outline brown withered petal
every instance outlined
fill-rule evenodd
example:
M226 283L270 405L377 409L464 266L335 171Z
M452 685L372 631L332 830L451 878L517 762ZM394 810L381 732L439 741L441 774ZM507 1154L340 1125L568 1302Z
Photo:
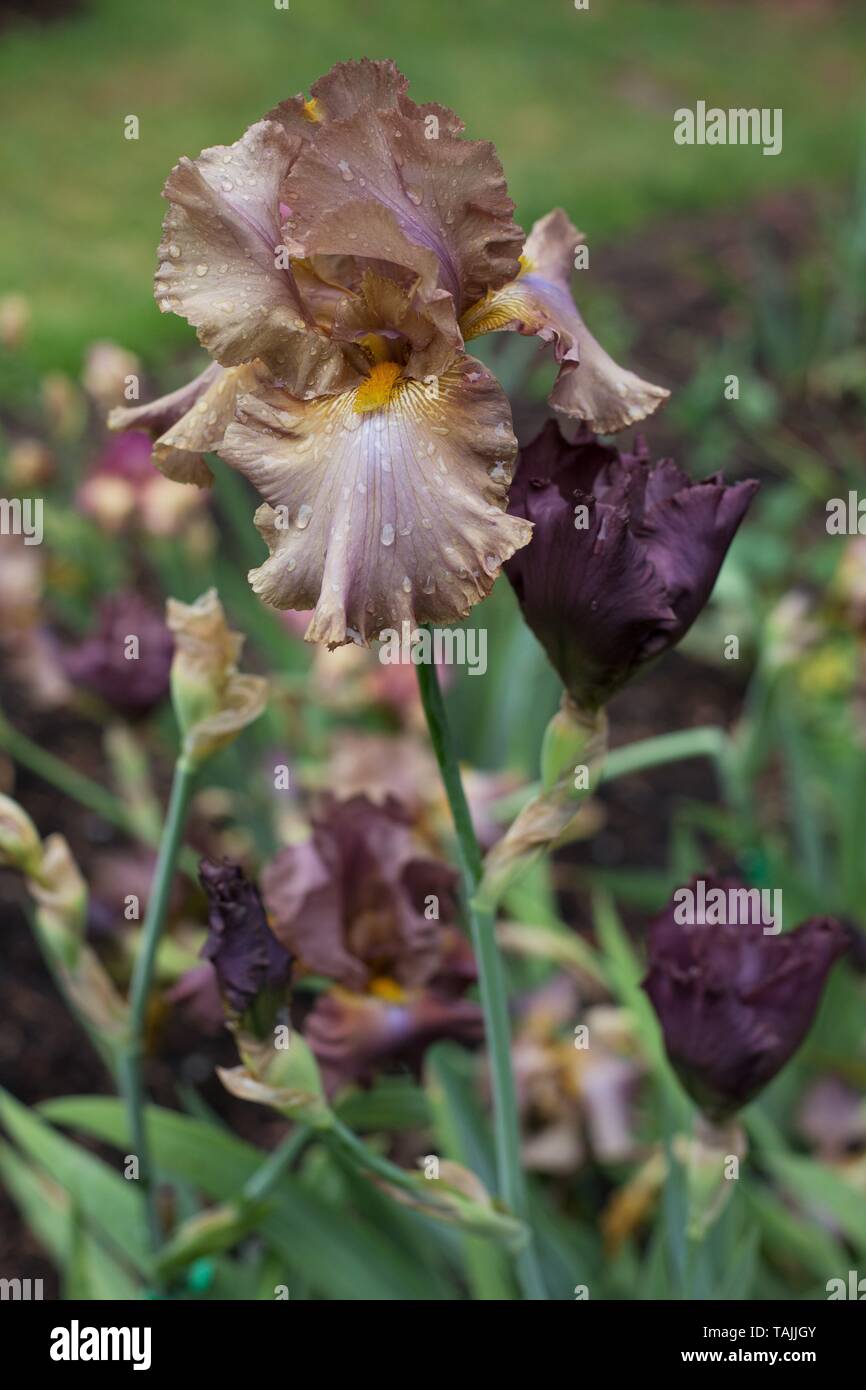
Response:
M209 589L191 605L169 597L166 604L167 624L175 636L178 665L182 668L185 679L217 684L223 682L229 673L234 670L241 654L245 640L243 635L229 629L216 589Z
M235 673L230 676L225 686L221 707L213 714L197 722L185 735L184 748L190 759L197 765L234 741L238 734L264 712L267 702L268 684L264 677Z
M673 902L651 924L648 936L648 972L644 985L661 1023L667 1053L686 1090L712 1120L722 1120L748 1102L776 1076L803 1041L813 1021L829 971L848 946L848 936L841 924L830 917L813 917L793 931L777 935L765 932L761 922L719 925L679 923L678 908ZM738 882L705 878L707 889L743 889Z
M275 936L268 924L259 892L237 865L204 859L200 867L200 878L207 897L209 934L201 953L215 968L221 991L230 1007L238 1013L243 1013L263 990L280 990L288 983L291 967L291 957Z
M380 1069L388 1063L400 1063L417 1071L426 1050L436 1042L447 1039L469 1045L481 1043L484 1033L482 1010L475 1001L444 997L429 989L411 990L402 1000L393 1001L336 988L319 996L304 1025L304 1035L318 1061L327 1093L331 1094L349 1082L369 1084Z
M334 647L351 640L366 644L386 627L455 620L489 592L502 562L528 541L532 526L503 512L515 446L507 398L484 366L470 358L460 358L439 381L435 400L420 383L399 379L382 409L358 413L359 393L302 403L281 390L262 391L239 401L238 422L227 429L221 456L251 481L269 505L258 510L255 520L271 551L270 558L248 576L255 591L276 608L315 609L305 638Z
M557 208L534 225L523 252L527 267L518 278L473 305L460 321L466 340L490 331L515 331L551 342L560 370L549 400L556 410L586 422L595 433L614 433L651 415L671 393L645 381L616 364L589 331L571 296L575 249L584 239L561 209Z
M153 463L165 476L177 482L206 487L213 483L213 475L201 454L218 451L227 426L234 417L237 397L256 388L265 375L263 364L255 362L243 366L225 369L215 362L187 385L163 397L136 407L117 407L110 412L108 419L109 428L116 431L147 430L155 441L152 456Z
M314 819L311 840L285 848L266 867L261 876L263 897L276 935L306 969L329 977L353 990L362 990L375 977L386 977L407 988L424 984L436 974L442 959L442 923L453 915L456 876L447 865L419 856L413 844L408 817L392 797L379 806L360 795L345 801L326 798L321 814ZM429 897L438 899L439 919L424 915Z
M172 697L182 732L185 756L196 766L234 740L241 730L261 715L267 703L268 683L263 677L238 673L237 664L244 641L243 635L230 630L215 589L210 589L191 605L169 598L166 607L167 623L175 638L175 651L171 673Z
M439 263L439 285L451 295L458 313L491 289L498 287L516 276L523 235L512 219L513 203L508 196L501 165L490 142L463 140L451 124L439 129L438 138L429 138L424 116L393 107L388 110L359 109L352 117L323 123L313 143L305 143L284 184L284 199L290 210L286 225L292 237L304 246L322 216L359 200L374 200L392 211L411 242L434 252ZM358 224L356 254L371 256L379 254L366 226Z

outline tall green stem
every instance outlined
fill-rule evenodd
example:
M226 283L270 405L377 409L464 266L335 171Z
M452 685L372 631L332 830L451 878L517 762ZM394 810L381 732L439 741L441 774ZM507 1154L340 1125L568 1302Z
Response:
M142 816L138 815L118 798L99 784L35 743L9 723L0 711L0 747L19 763L107 822L114 825L141 842L155 846L159 843L159 835L151 833ZM181 866L188 877L196 878L196 861L190 850L182 850L181 855Z
M194 771L181 757L176 764L167 814L160 843L142 934L141 948L136 957L131 980L129 1034L123 1056L122 1077L128 1115L132 1149L138 1160L138 1175L144 1192L151 1243L154 1255L158 1252L162 1238L155 1198L148 1140L144 1118L145 1100L142 1072L147 1006L151 988L156 956L167 908L194 779Z
M426 720L454 822L470 930L476 958L492 1080L496 1165L500 1192L511 1213L529 1227L527 1187L520 1157L520 1140L515 1088L511 1064L511 1037L504 970L495 941L493 912L481 910L472 902L481 877L482 859L467 802L434 663L418 665L419 687ZM516 1269L524 1298L538 1300L547 1298L530 1235L530 1245L516 1256Z
M134 817L120 801L98 783L69 766L16 729L0 713L0 746L16 760L49 783L105 820L132 834L135 833Z

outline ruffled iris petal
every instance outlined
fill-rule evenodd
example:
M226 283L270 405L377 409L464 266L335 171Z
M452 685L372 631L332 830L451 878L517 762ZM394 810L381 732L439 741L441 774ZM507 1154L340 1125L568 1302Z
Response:
M349 118L324 124L314 143L305 144L285 183L285 200L291 210L286 224L293 238L306 248L320 219L362 199L389 211L409 242L434 254L438 263L439 286L451 294L458 312L488 291L516 276L523 235L512 219L513 205L507 191L501 166L490 142L463 140L446 124L430 139L426 118L394 108L374 111L361 110ZM358 254L378 255L373 222L355 227Z
M213 362L206 370L185 386L170 394L138 407L116 408L109 415L109 429L120 431L143 429L149 431L155 440L152 456L153 463L165 476L175 481L205 487L212 485L213 475L202 454L218 450L228 424L233 420L238 396L254 390L265 374L260 363L225 369Z
M220 454L251 481L269 505L259 509L255 520L272 553L249 577L265 601L279 608L316 609L305 637L334 647L351 640L366 643L385 628L458 619L489 592L502 563L530 539L529 522L505 514L504 505L516 447L507 399L485 366L463 356L430 389L415 380L399 379L384 407L359 414L359 391L305 403L276 388L240 400L237 421L227 432Z

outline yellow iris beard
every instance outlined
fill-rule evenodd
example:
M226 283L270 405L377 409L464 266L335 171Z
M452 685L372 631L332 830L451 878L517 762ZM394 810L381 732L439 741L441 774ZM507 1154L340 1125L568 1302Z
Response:
M356 389L353 409L355 413L365 413L377 410L387 405L396 382L403 372L400 365L394 362L378 362L372 368L370 374Z
M503 328L515 320L526 317L527 310L522 292L515 281L501 290L491 292L466 311L460 321L460 327L465 341L489 332Z
M466 340L503 328L526 312L519 281L523 274L531 272L534 268L532 260L523 253L519 258L520 269L517 279L497 290L491 291L466 310L460 321L461 332Z
M386 1002L393 1003L402 1003L406 997L406 991L395 981L386 975L372 978L367 987L369 993Z

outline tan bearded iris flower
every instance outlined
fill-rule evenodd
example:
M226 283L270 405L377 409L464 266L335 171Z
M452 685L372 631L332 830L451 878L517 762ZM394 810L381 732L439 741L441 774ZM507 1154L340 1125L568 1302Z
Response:
M569 295L569 274L578 234L562 212L552 213L534 228L522 258L523 240L493 145L462 138L463 123L444 106L414 104L394 63L365 60L338 65L313 86L310 101L298 96L280 104L232 146L207 149L196 161L181 159L165 186L168 203L155 290L160 308L186 317L216 362L187 387L151 404L112 412L112 428L148 428L156 439L153 462L172 479L206 486L211 475L201 455L211 450L249 479L265 499L254 518L271 554L249 579L265 601L281 609L315 609L305 637L335 647L352 640L365 644L387 626L458 619L489 592L503 562L531 539L531 524L504 511L516 448L508 399L487 368L464 352L464 340L498 328L536 334L553 343L561 371L551 400L558 409L610 431L649 415L667 394L617 367L588 333Z

